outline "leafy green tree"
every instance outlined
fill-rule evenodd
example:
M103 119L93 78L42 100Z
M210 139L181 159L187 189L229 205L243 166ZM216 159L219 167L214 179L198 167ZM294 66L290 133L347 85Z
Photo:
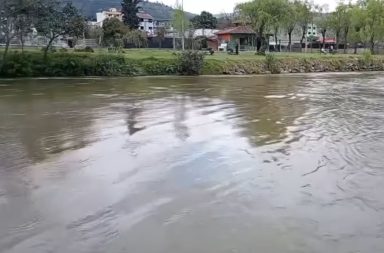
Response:
M39 7L38 12L39 14L35 25L38 32L48 38L48 42L44 50L44 56L46 59L48 51L51 47L53 42L57 39L62 36L70 36L77 37L82 35L85 30L85 22L84 18L80 14L79 10L70 3L65 4L62 8L60 3L55 1L49 0L45 0Z
M287 15L287 11L288 1L284 0L274 0L273 4L270 8L271 15L271 19L274 37L275 43L276 46L278 43L278 37L277 35L281 27L283 27L284 19Z
M139 18L137 17L137 13L138 13L140 9L139 4L140 2L141 4L142 0L122 0L121 4L122 8L123 20L124 24L128 26L131 29L137 29L139 26Z
M3 58L4 60L8 52L11 40L17 35L16 31L15 22L16 19L19 11L19 7L17 1L15 0L1 0L0 3L0 36L2 36L5 43L5 49L3 53Z
M148 39L147 40L147 35L145 32L138 30L130 30L125 34L124 39L127 43L128 43L132 44L138 48L140 48L147 47L147 43Z
M292 50L292 34L297 25L299 17L298 16L298 12L296 6L296 4L291 2L286 3L286 8L284 14L282 18L282 26L285 30L288 36L288 48L291 53Z
M22 51L24 50L24 46L25 38L28 34L32 32L32 25L34 21L37 16L38 15L36 11L38 6L40 2L39 0L18 0L18 8L17 15L14 22L15 22L15 31L18 38L22 47Z
M212 15L211 13L204 11L200 13L202 14L196 16L191 19L191 22L194 28L199 29L197 28L208 29L212 29L216 28L218 22L217 18Z
M260 54L264 54L267 47L267 34L271 29L277 30L276 27L278 27L280 21L284 15L284 1L280 0L254 0L249 2L239 4L236 8L239 12L242 19L245 23L250 23L257 34L259 41L261 42L257 49Z
M296 8L298 20L297 21L302 31L302 36L300 42L302 44L303 44L306 37L308 26L312 21L313 17L313 14L311 10L312 7L310 3L307 0L303 1L294 1Z
M350 10L349 12L350 7L349 6L342 3L340 3L337 7L335 11L331 14L330 19L330 28L335 32L336 38L336 49L340 48L339 47L339 43L343 34L344 48L346 51L348 32L349 34L350 22Z
M325 43L327 31L330 29L331 24L331 20L329 15L320 12L320 16L317 19L315 23L317 24L318 29L319 29L322 36L322 48L325 48Z
M127 26L125 26L123 22L116 18L110 18L112 19L108 19L103 22L103 40L104 44L110 47L119 48L123 47L123 40L126 35L129 31Z
M357 52L358 44L362 42L362 31L365 25L365 15L363 10L359 5L355 5L350 9L350 13L351 23L350 21L351 28L350 32L348 34L348 40L352 42L354 46L354 54L358 53Z
M86 27L86 31L85 34L86 38L93 39L94 39L98 42L96 43L101 46L102 44L103 34L104 36L103 28L98 26L91 26L91 25Z
M185 28L190 26L190 22L185 13L182 6L181 5L177 5L176 4L175 9L173 16L172 25L182 39L182 48L184 51L185 47Z
M367 0L365 10L365 16L364 14L365 21L365 25L363 31L365 41L369 43L371 53L374 54L374 51L376 43L382 40L384 36L384 0Z

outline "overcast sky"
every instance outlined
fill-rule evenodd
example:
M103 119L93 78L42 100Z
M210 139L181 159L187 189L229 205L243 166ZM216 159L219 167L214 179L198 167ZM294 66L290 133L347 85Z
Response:
M237 3L247 1L245 0L184 0L184 9L189 12L197 14L204 10L210 12L214 14L219 14L224 12L229 13L227 12L231 12ZM331 11L335 6L338 1L332 0L315 0L315 3L321 5L328 4ZM177 0L149 0L154 1L162 2L167 5L171 6L175 6ZM181 0L178 1L181 3Z

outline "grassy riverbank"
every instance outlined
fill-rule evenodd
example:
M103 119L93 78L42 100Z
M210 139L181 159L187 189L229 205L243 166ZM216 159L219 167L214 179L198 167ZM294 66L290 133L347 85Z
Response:
M14 51L10 52L5 61L0 60L1 72L1 77L46 77L55 76L59 77L68 76L131 76L154 75L176 75L181 73L179 58L172 50L154 50L142 49L140 50L125 50L124 53L114 54L99 50L94 53L64 52L51 53L45 60L41 52L28 50L23 53ZM230 55L223 53L218 53L212 56L206 56L200 74L219 75L225 74L236 75L248 74L285 73L328 72L365 71L384 71L384 56L356 55L321 55L317 53L309 54L277 54L266 56L257 56L252 52L245 52L238 55Z

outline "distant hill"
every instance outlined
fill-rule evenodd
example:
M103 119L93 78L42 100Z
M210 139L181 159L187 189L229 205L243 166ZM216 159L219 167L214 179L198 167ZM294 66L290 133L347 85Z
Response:
M110 8L114 8L121 9L121 0L74 0L73 2L78 8L82 10L83 14L87 17L93 19L96 17L96 13ZM156 19L165 20L172 19L174 11L172 7L166 5L158 2L143 1L141 4L142 10L150 14ZM187 13L187 17L191 18L195 15L191 13Z

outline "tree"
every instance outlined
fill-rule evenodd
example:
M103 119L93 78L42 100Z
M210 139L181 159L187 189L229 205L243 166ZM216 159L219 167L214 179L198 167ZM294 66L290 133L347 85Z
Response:
M246 23L252 24L253 29L257 32L258 39L261 43L258 43L257 50L259 54L264 54L268 45L266 40L267 32L276 27L282 15L284 7L284 1L280 0L253 0L253 1L240 4L236 7L240 13L242 20Z
M103 22L103 40L104 44L110 47L112 47L119 48L123 46L123 39L126 35L128 32L128 27L124 25L125 24L118 19L116 18L110 18L112 19L108 19Z
M341 37L343 37L344 47L344 53L346 53L348 41L348 34L350 29L351 23L351 17L350 6L342 3L340 3L337 7L335 11L331 14L330 21L330 28L332 28L335 33L336 37L336 49L340 48L339 47Z
M147 47L147 35L145 32L138 30L130 30L125 34L124 39L127 43L128 43L132 44L138 48L139 48Z
M45 0L39 7L38 11L39 15L36 21L36 27L37 31L43 35L48 38L48 42L44 50L44 58L46 58L48 52L51 47L53 42L57 39L62 36L70 36L77 37L82 35L85 29L85 20L80 14L79 10L70 3L65 4L62 8L58 2L50 0Z
M367 0L365 9L365 13L364 17L365 23L363 30L365 41L369 43L371 52L373 55L376 43L382 39L384 35L384 0Z
M288 38L288 48L291 53L292 49L292 34L297 24L298 18L298 14L295 3L288 2L286 6L286 10L282 18L282 25L286 32L287 32Z
M0 3L0 35L2 35L4 39L5 45L5 49L3 53L3 59L5 59L8 52L11 40L16 36L15 20L16 20L19 11L19 7L17 1L15 0L1 0Z
M287 10L288 2L284 0L275 0L273 4L270 8L271 8L271 13L273 32L275 41L275 45L277 45L278 41L278 39L277 35L279 31L279 29L283 26L284 18L287 14L286 12Z
M322 36L322 48L326 49L325 48L326 34L329 29L330 25L330 19L328 14L325 14L320 12L320 16L317 18L316 22L317 26L319 29Z
M172 24L173 28L177 31L179 35L182 39L182 50L186 49L185 48L185 28L188 27L189 27L189 20L186 16L184 11L182 5L176 5L175 8L173 16ZM175 46L175 39L174 41L174 48Z
M98 26L87 26L86 30L87 29L85 34L86 38L94 39L96 40L98 45L101 46L103 41L103 34L104 36L103 28Z
M194 28L199 29L199 28L206 29L215 29L217 25L218 21L216 17L214 17L211 13L204 11L200 13L202 14L196 16L191 19L191 22Z
M24 46L25 38L31 31L32 33L32 25L34 22L34 20L37 16L36 10L39 3L39 1L37 0L19 0L18 3L19 3L18 7L19 7L15 21L15 29L16 35L18 38L22 47L22 51L24 50Z
M164 27L160 27L156 29L156 37L159 43L159 48L162 48L162 43L164 40L167 33L167 29Z
M219 29L223 29L228 28L233 26L234 24L235 15L233 13L227 14L229 13L222 13L218 19L217 20L217 28Z
M351 41L354 45L354 54L358 53L357 52L358 44L362 42L362 30L365 25L364 23L365 21L364 13L363 9L358 5L356 5L351 8L350 13L351 21L350 26L351 24L351 30L348 34L348 40Z
M138 29L139 25L139 19L137 16L138 11L139 13L140 8L138 5L143 1L141 0L122 0L121 4L122 8L123 20L124 24L126 25L131 29Z
M303 44L306 37L308 26L309 22L310 24L313 18L313 15L311 11L312 6L311 5L307 0L304 1L296 1L295 4L297 12L298 18L298 24L300 27L302 31L302 36L300 42L302 44Z

